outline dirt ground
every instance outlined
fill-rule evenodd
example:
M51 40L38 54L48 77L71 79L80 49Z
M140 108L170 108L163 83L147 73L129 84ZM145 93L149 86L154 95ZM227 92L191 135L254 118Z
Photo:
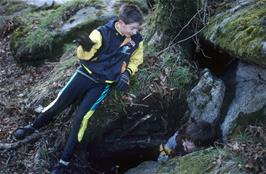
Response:
M17 63L12 56L9 45L10 35L4 38L0 38L0 143L12 143L16 142L12 134L17 127L22 126L26 124L31 121L35 116L34 112L34 108L27 108L27 102L24 96L29 91L30 87L37 83L41 79L45 77L54 66L52 63L47 62L40 66L36 66L22 65ZM0 152L0 173L22 173L17 171L8 171L9 166L12 170L12 166L19 163L18 161L14 162L13 160L18 158L13 158L13 151L8 151L4 150ZM28 154L21 154L21 156L30 155Z

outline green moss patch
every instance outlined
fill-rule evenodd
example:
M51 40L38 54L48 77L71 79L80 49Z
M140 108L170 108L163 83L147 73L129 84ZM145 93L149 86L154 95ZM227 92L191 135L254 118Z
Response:
M17 12L24 11L29 11L31 10L31 6L30 6L25 3L21 1L14 1L6 0L2 0L1 2L0 0L0 5L3 9L6 16L13 15Z
M204 30L203 34L206 40L210 40L213 44L227 51L233 55L243 59L250 62L262 65L266 65L266 57L261 52L261 42L266 39L266 33L265 26L263 26L262 21L265 20L266 12L265 10L266 6L266 1L257 1L257 2L246 7L242 7L236 11L230 10L222 14L217 15L217 16L210 20L209 26Z
M206 150L197 152L183 157L177 158L172 159L163 164L159 171L156 173L160 174L165 173L172 174L176 173L189 174L202 174L209 173L207 172L211 170L210 169L214 168L215 164L213 163L216 156L217 158L218 154L214 149L210 149L212 150Z
M87 6L97 6L97 2L93 0L75 0L73 1L69 1L63 5L54 7L54 9L39 11L37 11L26 13L18 17L18 21L21 23L21 27L20 27L13 33L11 45L15 57L23 57L17 52L23 52L25 57L30 56L30 55L35 56L37 60L39 56L44 58L62 51L61 49L63 40L62 36L59 36L62 25L66 21L74 14L79 10ZM32 52L33 49L36 52Z

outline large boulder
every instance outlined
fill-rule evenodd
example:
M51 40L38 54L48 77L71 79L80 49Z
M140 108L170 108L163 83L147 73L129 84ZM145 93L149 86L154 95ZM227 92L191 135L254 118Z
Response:
M227 52L233 56L239 58L248 62L257 64L257 65L266 67L265 41L266 29L265 21L266 11L265 12L266 5L266 1L261 1L246 0L242 1L236 1L232 4L227 4L232 6L232 8L225 11L224 10L216 15L210 18L209 23L203 31L202 35L205 40L217 47Z
M223 149L218 150L213 148L209 148L209 149L198 151L187 155L182 157L176 157L162 163L151 161L147 161L142 163L138 166L125 172L125 174L179 174L177 173L184 174L203 174L224 173L245 174L246 172L240 170L238 166L238 162L230 158L228 154L224 153ZM217 158L221 158L226 159L221 163L218 162Z
M254 123L259 120L266 120L266 115L265 111L266 107L266 69L257 66L251 65L244 63L239 63L236 71L235 84L235 95L230 105L229 106L228 111L225 117L225 119L221 127L223 136L226 140L230 133L232 133L233 129L236 125L243 124L249 124Z
M121 4L125 3L136 4L145 14L148 13L148 8L149 10L148 3L145 1L147 0L116 0L112 2L114 3L113 6L116 7L120 7L121 5Z
M218 79L219 78L214 77L208 69L204 69L201 76L200 80L196 86L192 89L187 99L188 106L190 111L189 115L194 118L204 120L208 122L212 123L217 120L220 115L220 110L223 102L225 90L225 86L222 80Z
M91 32L93 29L106 22L115 15L113 9L107 10L105 9L107 5L97 1L98 2L83 1L71 1L53 9L34 11L36 12L27 13L19 17L19 19L21 26L15 30L16 31L12 34L11 47L13 55L17 61L22 62L28 62L37 61L45 59L53 58L63 53L63 49L65 44L73 41L76 36L77 32L82 31Z
M4 35L5 31L6 31L8 20L5 16L0 16L0 36Z
M33 5L39 7L49 7L53 5L54 4L62 4L67 2L68 1L70 0L29 0L31 1L27 0L20 0L26 2L28 4Z

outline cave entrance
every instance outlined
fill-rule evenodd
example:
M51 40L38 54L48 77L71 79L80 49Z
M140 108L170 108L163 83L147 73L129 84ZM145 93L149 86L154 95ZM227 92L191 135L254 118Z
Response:
M155 95L144 101L138 101L138 103L145 105L149 105L149 107L140 107L134 106L127 109L127 115L123 115L106 129L103 135L98 137L86 147L87 154L87 158L90 164L98 172L91 172L96 174L100 173L117 174L121 174L145 161L157 160L159 153L159 148L160 144L166 141L176 130L181 123L182 118L186 108L185 101L177 100L177 96L169 102L169 100L165 100Z
M223 77L226 72L230 71L231 67L236 65L237 59L232 57L232 56L220 49L213 46L213 44L211 44L205 41L201 41L200 44L201 50L196 52L195 57L196 62L198 62L199 68L202 69L206 68L210 69L211 72L218 77Z

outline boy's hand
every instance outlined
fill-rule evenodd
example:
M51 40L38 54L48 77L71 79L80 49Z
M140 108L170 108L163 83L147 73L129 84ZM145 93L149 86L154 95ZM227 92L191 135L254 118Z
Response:
M88 51L90 51L92 47L94 44L94 42L90 39L88 34L84 32L80 34L77 36L77 38L73 41L76 43L82 46L83 50Z
M130 76L128 71L123 72L125 73L120 74L120 76L118 78L117 85L116 83L116 88L121 91L125 91L128 87L130 82Z

